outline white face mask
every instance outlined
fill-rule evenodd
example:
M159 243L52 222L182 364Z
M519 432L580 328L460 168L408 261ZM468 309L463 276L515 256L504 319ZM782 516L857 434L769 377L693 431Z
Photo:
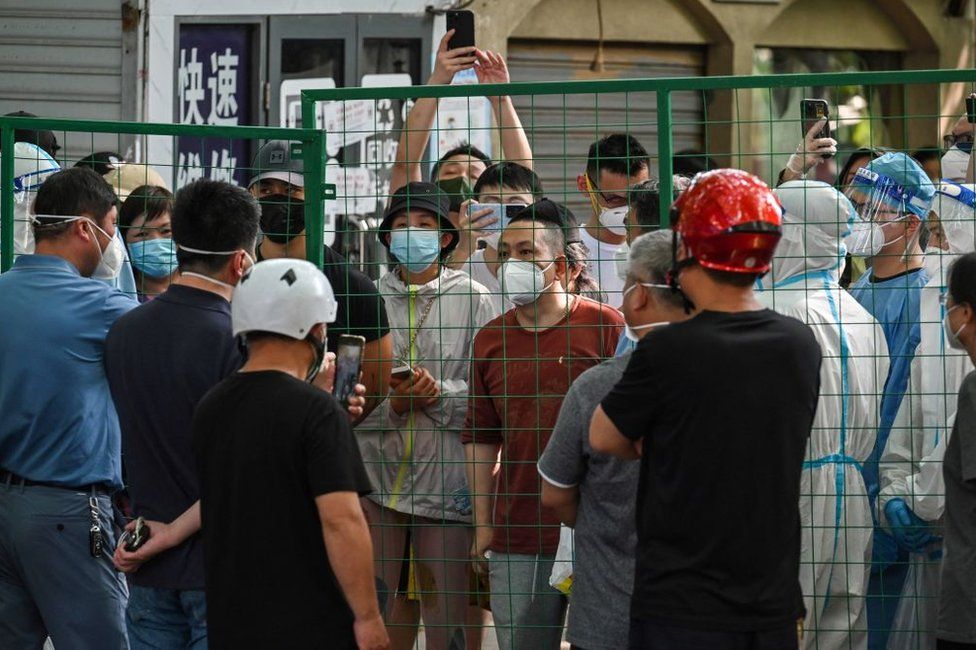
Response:
M643 330L655 328L669 324L666 320L655 322L631 326L625 322L625 326L624 335L630 340L635 343L641 339L636 332ZM632 285L622 293L622 300L626 300L627 295L639 284L644 287L651 288L666 289L671 290L672 286L665 284L659 284L638 282Z
M942 322L945 339L951 348L956 349L964 350L965 347L958 337L967 325L963 324L957 331L953 331L949 319L949 314L960 305L955 305L947 310Z
M957 145L953 145L941 158L941 174L943 178L957 182L965 182L966 175L970 159L970 155L958 147Z
M540 269L535 263L516 259L509 259L501 265L499 276L503 294L516 305L527 305L537 300L540 294L547 290L553 283L545 284L545 278L544 274L555 262L551 262L544 269Z
M629 269L629 260L630 246L625 243L614 253L614 264L617 277L622 281L626 280Z
M96 229L110 239L109 243L104 250L98 245L97 238L93 236L100 255L100 260L91 276L92 278L105 281L114 281L118 276L121 270L125 258L123 245L117 236L111 236L92 221L88 220L89 225Z
M181 271L181 275L194 277L228 289L233 291L235 286L202 274L188 271ZM177 248L192 253L204 255L211 255L228 256L236 254L240 249L232 251L208 251L192 248L177 244ZM245 249L243 252L252 266L256 263L248 252Z
M615 235L621 236L626 235L626 218L628 211L627 205L615 208L603 208L599 216L599 220L602 226Z

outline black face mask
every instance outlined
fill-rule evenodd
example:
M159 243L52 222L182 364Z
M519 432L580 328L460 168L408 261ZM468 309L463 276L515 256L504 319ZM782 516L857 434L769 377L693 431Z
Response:
M322 339L316 340L310 337L306 339L313 348L315 356L312 363L306 375L305 381L309 383L313 382L321 370L325 356L327 344L325 336Z

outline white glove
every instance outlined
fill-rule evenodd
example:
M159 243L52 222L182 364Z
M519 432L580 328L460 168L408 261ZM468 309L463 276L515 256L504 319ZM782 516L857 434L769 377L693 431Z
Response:
M804 175L815 166L823 162L824 158L837 154L837 141L832 138L815 138L816 135L826 123L826 118L823 118L812 126L798 146L795 153L791 155L787 163L787 169L798 175Z

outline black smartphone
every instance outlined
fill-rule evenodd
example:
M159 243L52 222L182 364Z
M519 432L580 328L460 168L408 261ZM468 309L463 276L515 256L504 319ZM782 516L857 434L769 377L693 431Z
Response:
M361 336L343 334L339 337L336 355L336 370L333 394L343 408L348 408L348 399L353 394L355 385L358 383L361 371L362 361L362 354L365 343L365 338Z
M816 136L818 138L827 138L831 137L831 132L829 120L829 104L826 100L820 99L803 99L801 102L801 137L805 138L808 131L820 120L824 118L828 119Z
M967 115L967 119L968 123L972 124L976 124L976 94L972 94L966 98Z
M464 47L470 47L475 45L475 36L474 15L472 11L468 10L454 10L446 12L446 25L447 31L456 30L448 44L448 50Z

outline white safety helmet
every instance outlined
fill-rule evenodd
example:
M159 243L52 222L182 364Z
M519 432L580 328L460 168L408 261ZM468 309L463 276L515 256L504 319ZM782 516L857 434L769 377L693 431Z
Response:
M302 259L282 258L259 262L248 270L235 288L231 304L233 332L235 336L255 331L275 333L300 340L305 339L312 328L319 323L330 323L336 320L337 304L332 287L323 273L313 264Z

